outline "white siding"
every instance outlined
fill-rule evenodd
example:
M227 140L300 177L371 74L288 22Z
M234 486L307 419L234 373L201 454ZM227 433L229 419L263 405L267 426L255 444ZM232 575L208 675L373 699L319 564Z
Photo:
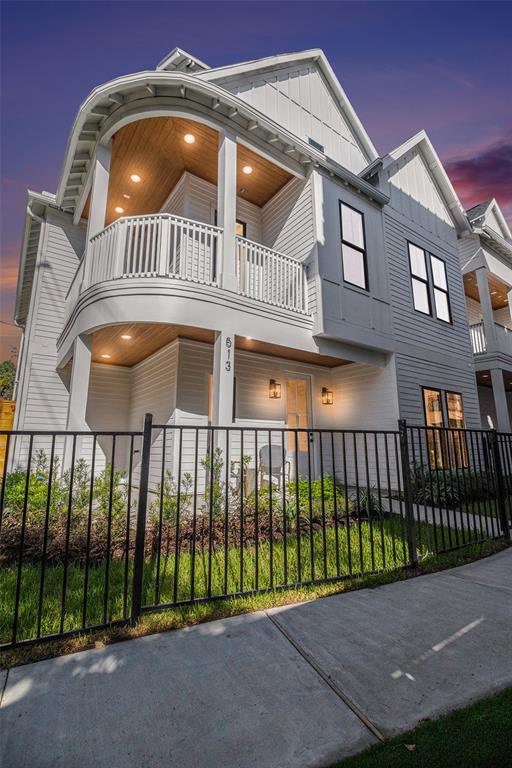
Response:
M425 230L446 241L454 240L455 232L453 222L450 214L420 152L415 148L402 157L388 172L388 177L390 184L391 206Z
M162 207L161 212L165 212L191 219L205 224L215 224L215 211L217 207L217 190L216 186L196 176L185 172ZM237 218L247 223L247 238L256 242L262 242L261 208L239 197L237 197Z
M468 296L466 296L466 302L468 318L469 324L472 325L481 322L482 318L480 303Z
M300 261L306 261L311 257L315 244L313 214L312 185L310 179L305 183L299 179L292 179L288 184L266 203L262 210L263 238L263 243L268 247L288 255Z
M63 430L66 426L69 393L56 369L56 342L63 328L65 307L65 297L83 251L84 239L83 231L73 225L68 217L48 213L48 220L44 227L38 257L23 351L22 380L18 393L17 414L17 429L47 429Z
M219 78L218 83L306 142L311 138L323 146L327 155L357 174L369 163L341 109L317 66L311 61L277 69L239 75L223 80Z
M495 322L512 329L512 322L509 305L493 311Z
M129 429L129 414L131 394L131 369L126 367L92 363L91 367L86 414L86 421L89 428L94 431L125 431ZM98 439L98 448L95 459L95 469L102 469L105 462L111 462L112 441L111 437L101 436ZM116 466L124 468L128 466L128 440L121 437L117 439L115 461ZM91 441L87 439L82 442L80 454L83 458L90 463L92 459L91 451L92 447Z

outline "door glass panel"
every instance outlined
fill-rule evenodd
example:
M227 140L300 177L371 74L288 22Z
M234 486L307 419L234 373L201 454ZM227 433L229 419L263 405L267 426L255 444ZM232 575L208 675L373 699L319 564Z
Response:
M289 429L307 429L309 425L308 408L308 382L304 379L289 379L287 382L287 425ZM308 448L308 432L299 432L297 440L299 453L307 452ZM295 452L295 435L289 432L288 439L288 451Z

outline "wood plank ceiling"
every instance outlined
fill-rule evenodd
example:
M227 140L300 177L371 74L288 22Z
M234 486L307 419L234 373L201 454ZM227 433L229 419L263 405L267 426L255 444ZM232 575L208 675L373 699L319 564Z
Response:
M210 330L170 324L133 323L106 327L93 333L92 361L96 363L131 367L165 346L178 337L213 344L214 332ZM296 361L330 367L336 367L350 362L338 358L290 348L243 337L236 336L235 345L237 349Z
M500 309L508 305L508 287L496 277L490 274L488 277L489 288L491 297L491 301L493 309ZM464 286L465 294L476 301L480 302L478 287L475 272L464 274Z
M218 132L209 127L189 119L166 117L153 117L133 122L120 129L113 138L106 220L107 225L120 216L140 215L158 212L185 170L216 185L217 177ZM293 176L243 145L238 144L237 157L237 193L240 197L261 207L283 187ZM187 143L184 138L188 133L195 137L194 143ZM137 174L142 180L138 183L131 181L132 174ZM88 218L89 198L84 209L83 217ZM242 169L248 165L254 170L248 175ZM122 214L115 212L116 207L124 208Z

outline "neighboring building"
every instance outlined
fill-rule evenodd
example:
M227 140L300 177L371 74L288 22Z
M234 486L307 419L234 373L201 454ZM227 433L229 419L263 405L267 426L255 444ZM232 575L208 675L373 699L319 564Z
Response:
M400 416L416 424L479 427L481 418L457 243L478 240L427 136L422 132L381 159L320 49L212 69L188 53L175 48L154 70L121 77L96 88L81 105L72 128L56 195L29 192L15 319L25 332L18 372L16 429L139 430L144 412L153 412L157 423L242 426L395 429Z
M473 350L483 429L494 427L505 432L511 432L512 394L512 318L511 309L512 295L512 236L503 214L494 199L475 206L466 212L471 225L471 234L460 240L459 246Z

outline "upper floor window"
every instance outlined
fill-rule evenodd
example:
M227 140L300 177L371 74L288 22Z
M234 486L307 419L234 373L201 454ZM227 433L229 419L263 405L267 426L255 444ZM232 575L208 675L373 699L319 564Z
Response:
M410 243L408 245L414 308L418 311L431 316L433 315L438 319L451 324L451 314L445 261Z
M341 237L343 278L346 282L364 289L368 290L367 261L363 213L340 201L341 223Z

